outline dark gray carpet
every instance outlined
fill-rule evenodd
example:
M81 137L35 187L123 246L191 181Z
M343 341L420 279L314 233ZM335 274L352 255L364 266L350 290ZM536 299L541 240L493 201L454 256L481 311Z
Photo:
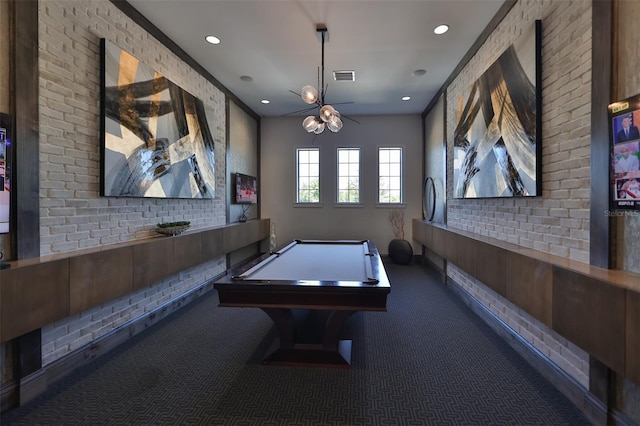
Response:
M343 370L264 366L258 362L274 336L269 318L259 309L217 308L217 294L213 292L55 385L31 403L1 415L1 425L261 425L585 425L589 423L571 403L437 281L437 274L417 265L403 266L386 264L392 286L387 313L361 312L352 316L345 330L353 339L352 370Z

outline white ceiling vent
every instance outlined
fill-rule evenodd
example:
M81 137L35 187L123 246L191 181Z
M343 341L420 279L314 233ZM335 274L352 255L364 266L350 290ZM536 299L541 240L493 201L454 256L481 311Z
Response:
M352 70L348 71L344 70L346 71L333 71L334 82L335 81L355 81L355 71Z

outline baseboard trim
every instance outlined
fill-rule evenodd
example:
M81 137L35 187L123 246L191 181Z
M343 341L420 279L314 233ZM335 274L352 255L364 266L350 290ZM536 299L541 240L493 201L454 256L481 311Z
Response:
M46 365L41 369L21 379L19 383L13 382L5 384L0 391L0 406L2 412L24 404L46 391L49 386L102 356L133 337L142 332L183 308L213 290L213 283L226 274L222 273L183 294L128 322L88 344Z
M19 386L14 380L4 383L0 389L0 413L6 411L11 408L15 407L19 405L19 397L18 392Z
M445 282L446 286L513 348L531 365L550 382L566 397L579 408L586 417L594 424L607 424L607 406L596 398L583 386L559 367L541 352L517 333L507 324L468 292L452 278L447 276ZM633 424L624 421L625 416L620 413L614 416L622 422L615 424Z
M47 373L45 369L40 369L35 372L26 376L20 380L19 387L19 405L22 405L30 401L47 390L48 382Z

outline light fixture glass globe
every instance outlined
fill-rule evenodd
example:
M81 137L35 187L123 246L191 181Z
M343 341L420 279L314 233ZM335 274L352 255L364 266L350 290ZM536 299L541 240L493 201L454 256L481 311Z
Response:
M339 116L334 116L331 120L327 122L327 126L329 130L335 133L339 131L340 131L343 126L343 122Z
M316 102L318 98L318 92L316 88L310 85L305 85L301 90L301 97L304 102L308 104L312 104Z
M315 134L320 134L324 131L325 127L325 123L324 122L320 122L317 127L314 131Z
M320 117L324 122L328 122L329 121L334 117L336 110L330 105L325 105L321 107L320 112Z
M308 116L303 120L302 125L304 129L308 132L312 132L316 130L318 126L319 123L315 116L310 115L312 116Z

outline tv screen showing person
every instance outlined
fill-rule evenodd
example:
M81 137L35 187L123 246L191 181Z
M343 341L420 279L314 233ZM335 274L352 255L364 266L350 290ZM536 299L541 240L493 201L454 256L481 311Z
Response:
M640 139L640 132L637 126L633 125L633 118L632 114L627 114L620 117L620 128L616 134L616 143L624 142L629 141Z
M623 191L625 198L629 198L638 199L640 198L640 182L635 178L631 178L622 184L621 191Z
M614 173L617 175L626 174L630 172L634 172L640 170L640 161L638 157L639 153L637 148L638 142L633 143L628 143L616 148L614 158Z

